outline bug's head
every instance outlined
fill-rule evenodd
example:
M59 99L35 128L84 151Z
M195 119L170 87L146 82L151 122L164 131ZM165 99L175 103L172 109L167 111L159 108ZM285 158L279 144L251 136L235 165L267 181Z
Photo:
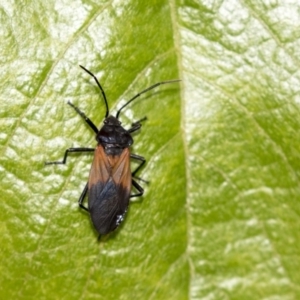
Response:
M106 148L118 148L123 149L128 147L133 144L133 140L129 132L126 130L121 126L121 122L115 117L110 115L104 120L104 124L97 134L96 137L97 142L102 145Z
M120 126L121 124L121 123L116 117L109 115L111 116L109 116L104 120L104 124L110 126Z

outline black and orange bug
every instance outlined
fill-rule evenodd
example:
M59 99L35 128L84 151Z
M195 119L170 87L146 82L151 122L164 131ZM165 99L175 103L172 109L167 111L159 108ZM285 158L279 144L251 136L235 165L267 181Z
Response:
M129 147L134 143L131 134L141 128L141 123L145 118L133 123L131 128L127 130L122 127L121 123L118 119L121 112L124 108L142 94L160 85L181 81L179 80L170 80L157 83L140 92L124 104L117 112L115 117L110 115L107 101L105 93L103 89L95 75L84 67L80 65L83 70L93 77L102 94L106 108L104 124L99 131L94 124L82 111L70 102L67 103L80 115L96 134L97 148L70 148L66 150L62 161L45 162L46 165L55 164L65 164L69 153L78 152L94 152L94 157L90 171L88 183L85 186L78 201L81 208L89 212L93 224L100 236L105 235L114 230L119 226L124 219L129 203L129 198L142 196L144 191L142 187L135 181L135 174L139 171L146 161L144 157L130 153ZM140 164L132 173L130 169L130 158L137 160ZM82 204L87 193L88 195L88 208ZM130 194L132 186L138 191L134 194Z

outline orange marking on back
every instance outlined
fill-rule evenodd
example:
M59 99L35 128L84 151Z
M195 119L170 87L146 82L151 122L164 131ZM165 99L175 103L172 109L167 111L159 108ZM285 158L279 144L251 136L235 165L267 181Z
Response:
M121 185L127 188L131 187L131 181L130 158L130 152L128 148L125 148L120 155L113 156L106 154L102 145L98 145L95 150L94 159L91 167L89 179L89 187L95 184L100 181L104 183L110 180L110 179L114 181L116 185Z

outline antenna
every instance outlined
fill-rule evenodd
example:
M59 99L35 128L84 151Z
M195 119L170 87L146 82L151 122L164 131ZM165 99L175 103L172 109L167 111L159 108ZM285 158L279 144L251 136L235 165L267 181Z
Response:
M88 70L84 67L82 65L78 65L91 76L94 78L99 88L100 89L103 96L106 108L106 113L105 118L107 118L109 114L109 110L107 101L105 93L103 89L95 75Z
M119 109L116 115L117 120L119 116L121 111L134 100L144 93L152 89L153 89L158 86L164 84L172 83L182 81L179 79L174 79L176 80L171 80L159 82L151 86L140 92L132 98Z

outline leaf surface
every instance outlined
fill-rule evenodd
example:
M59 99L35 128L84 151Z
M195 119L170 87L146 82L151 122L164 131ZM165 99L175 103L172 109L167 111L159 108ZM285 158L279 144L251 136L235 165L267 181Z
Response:
M299 156L299 90L300 86L299 61L300 4L296 1L154 1L145 3L141 1L67 1L1 3L0 98L0 148L1 204L0 299L298 299L300 295L299 282L300 253ZM87 214L79 210L77 200L87 181L92 155L70 155L65 166L44 166L44 162L62 159L66 148L73 147L92 147L96 145L93 132L66 102L71 101L83 111L97 126L101 126L105 113L105 107L98 88L93 79L79 68L80 63L96 75L105 91L112 114L138 92L159 81L180 78L182 83L164 85L143 95L122 112L120 118L125 128L129 128L131 123L147 116L140 133L134 134L133 153L144 156L148 162L138 175L151 183L143 185L145 193L141 200L131 204L125 221L117 231L99 242Z

